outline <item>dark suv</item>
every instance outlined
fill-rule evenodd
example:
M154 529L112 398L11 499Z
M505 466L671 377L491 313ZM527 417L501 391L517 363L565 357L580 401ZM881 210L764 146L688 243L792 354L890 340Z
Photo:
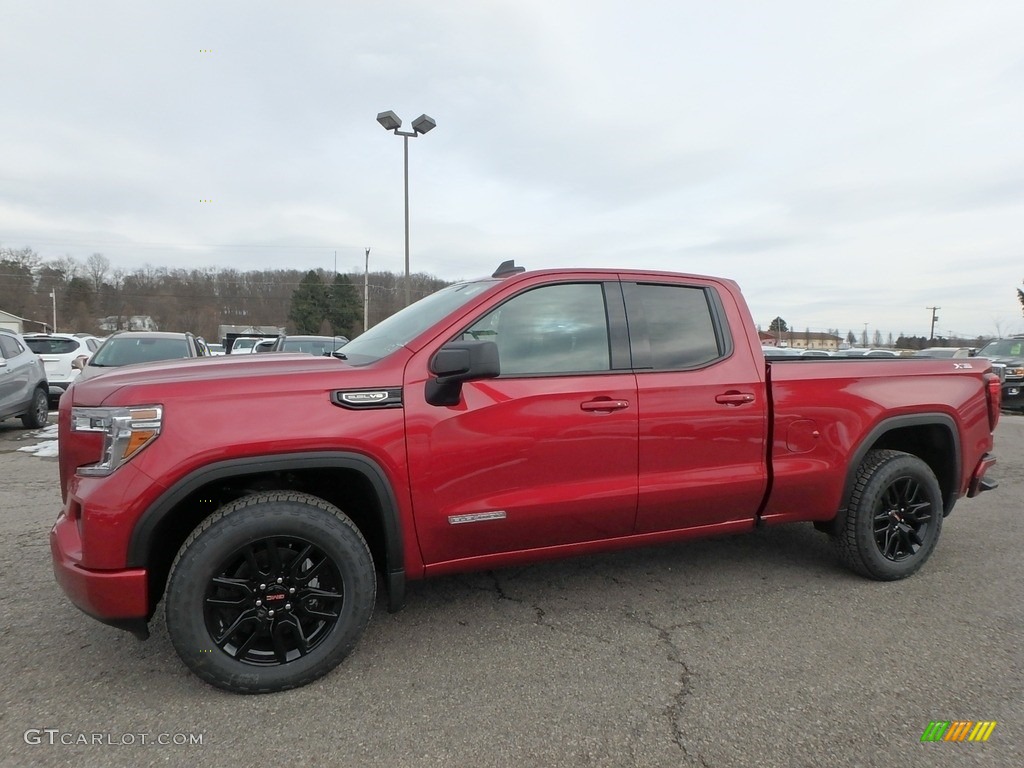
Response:
M978 357L986 357L995 364L1000 364L1005 367L1002 387L1002 408L1009 410L1019 410L1024 411L1024 335L1010 338L997 339L990 342L978 352Z

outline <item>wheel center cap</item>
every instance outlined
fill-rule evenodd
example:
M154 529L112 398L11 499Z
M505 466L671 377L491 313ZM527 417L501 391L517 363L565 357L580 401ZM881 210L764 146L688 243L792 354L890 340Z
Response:
M288 596L287 591L282 588L273 588L264 595L264 602L267 607L273 609L283 608Z

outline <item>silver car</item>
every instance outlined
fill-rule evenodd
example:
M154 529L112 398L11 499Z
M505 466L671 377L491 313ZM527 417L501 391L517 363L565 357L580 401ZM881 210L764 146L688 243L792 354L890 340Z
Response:
M0 329L0 420L18 416L25 428L40 428L46 425L48 416L48 385L44 364L37 354L29 349L23 337L11 331Z

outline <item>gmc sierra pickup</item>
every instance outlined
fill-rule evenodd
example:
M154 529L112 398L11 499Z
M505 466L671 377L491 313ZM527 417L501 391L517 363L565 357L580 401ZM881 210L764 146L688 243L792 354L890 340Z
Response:
M711 277L639 270L523 270L506 261L492 277L452 285L406 308L350 342L335 358L285 354L229 356L125 367L76 384L62 397L59 412L60 467L63 507L50 535L55 577L75 605L101 621L147 636L147 625L162 599L170 638L183 661L206 682L239 693L273 692L306 684L334 668L354 647L373 613L378 573L392 611L401 607L407 580L806 521L833 537L840 561L869 579L892 580L909 576L926 562L957 499L991 489L993 432L1000 414L1000 383L983 359L765 359L746 304L735 282Z

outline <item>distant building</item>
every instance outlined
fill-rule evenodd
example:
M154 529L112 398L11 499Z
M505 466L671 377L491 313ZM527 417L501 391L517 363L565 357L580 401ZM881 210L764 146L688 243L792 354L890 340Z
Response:
M111 332L119 330L142 331L156 331L160 329L151 316L137 315L131 316L108 316L97 321L100 329L107 332Z
M823 350L832 352L838 350L842 341L840 337L825 333L805 331L791 331L781 333L781 345L801 349Z
M49 324L44 322L23 318L8 312L0 310L0 328L15 332L21 334L26 332L25 324L27 323L36 330L40 330L44 332L48 332L52 330Z
M0 328L1 328L19 333L23 333L25 319L7 312L0 310Z

